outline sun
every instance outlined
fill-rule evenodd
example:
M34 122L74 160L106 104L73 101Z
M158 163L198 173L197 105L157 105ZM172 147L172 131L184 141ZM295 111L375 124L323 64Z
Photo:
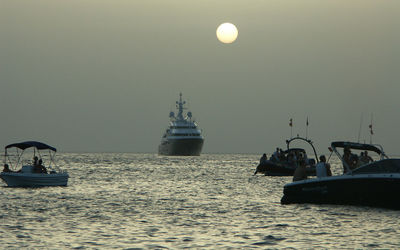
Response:
M219 41L223 43L232 43L236 40L238 35L238 31L235 25L231 23L224 23L220 25L219 25L216 31L216 34Z

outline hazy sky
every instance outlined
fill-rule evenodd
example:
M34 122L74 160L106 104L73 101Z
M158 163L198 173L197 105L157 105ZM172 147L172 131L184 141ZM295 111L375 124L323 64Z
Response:
M205 141L203 153L271 153L276 146L285 147L284 140L290 137L289 118L294 120L293 134L305 135L305 124L307 115L310 123L308 133L319 151L326 152L331 140L357 140L361 116L363 116L361 139L369 141L368 124L373 113L374 142L381 143L389 154L399 154L400 128L400 0L359 0L239 1L226 0L210 1L162 0L67 0L0 0L0 132L0 145L27 140L37 140L49 143L64 152L156 152L163 132L168 124L168 115L181 91L188 102L190 110L204 131ZM216 27L223 22L233 22L239 30L239 37L234 44L221 44L215 36Z

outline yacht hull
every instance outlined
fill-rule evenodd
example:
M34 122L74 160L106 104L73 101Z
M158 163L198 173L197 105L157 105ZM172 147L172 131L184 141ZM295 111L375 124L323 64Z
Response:
M190 138L186 139L170 139L163 141L159 147L159 154L162 155L185 156L199 156L201 153L203 145L204 139L200 138Z
M33 187L56 186L67 186L69 175L66 173L45 174L39 173L16 173L4 172L0 174L1 179L10 187Z
M350 175L346 175L313 179L295 182L285 185L284 190L284 195L281 200L281 204L302 203L329 204L353 205L379 207L394 209L400 209L400 200L393 195L400 192L400 174L372 174Z

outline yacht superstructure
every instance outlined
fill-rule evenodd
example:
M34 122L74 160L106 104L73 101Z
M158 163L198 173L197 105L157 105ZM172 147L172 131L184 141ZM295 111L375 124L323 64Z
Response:
M170 112L170 122L168 127L163 135L158 151L160 155L174 155L191 156L200 155L203 146L204 138L202 135L202 131L199 129L197 124L192 117L192 113L188 111L185 117L183 111L185 109L184 106L186 102L182 100L182 93L180 93L179 101L176 101L176 108L178 109L178 113L175 117L175 112Z

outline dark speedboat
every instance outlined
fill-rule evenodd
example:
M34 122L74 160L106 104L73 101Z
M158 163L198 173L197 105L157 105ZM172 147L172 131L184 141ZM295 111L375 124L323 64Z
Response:
M281 204L300 203L333 204L342 204L368 206L396 209L400 209L400 201L396 196L400 191L400 159L389 159L385 154L382 147L377 145L338 141L331 144L331 149L335 152L342 162L345 174L338 176L326 177L303 180L284 185L284 195L281 200ZM360 158L350 161L341 155L336 148L342 148L345 150L360 150L370 152L374 152L378 154L379 160L367 163Z
M278 157L273 155L270 159L262 162L258 165L254 174L262 173L268 176L293 176L295 170L297 166L299 160L302 159L306 162L307 175L316 175L315 166L317 160L318 163L318 159L316 151L311 140L297 136L286 141L287 146L287 150L280 152ZM303 141L309 144L312 148L315 155L315 159L307 157L306 151L302 148L290 148L290 143L294 141Z

